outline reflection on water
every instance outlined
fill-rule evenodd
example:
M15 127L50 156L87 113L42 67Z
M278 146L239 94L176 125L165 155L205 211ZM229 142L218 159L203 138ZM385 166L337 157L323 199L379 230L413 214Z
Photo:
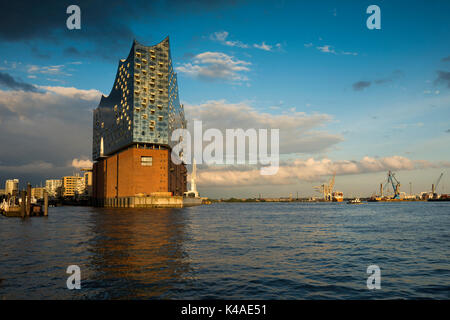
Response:
M184 248L185 232L186 223L190 220L180 209L164 209L149 211L144 209L140 210L118 209L94 209L96 213L91 216L92 226L90 232L96 236L89 242L89 250L92 254L90 262L93 273L93 281L89 283L89 287L94 288L102 287L102 284L107 284L101 294L106 298L118 298L166 297L167 292L174 290L178 281L185 278L189 272L189 257ZM121 288L119 293L116 289L117 285Z
M449 246L450 203L378 203L355 206L339 204L266 203L221 204L180 209L104 209L81 207L66 207L50 208L49 217L22 219L0 217L0 299L217 299L313 299L336 298L342 299L405 298L449 298L450 286ZM366 286L366 267L375 263L381 267L381 290L369 291ZM81 290L66 289L67 267L73 264L80 266L82 274Z

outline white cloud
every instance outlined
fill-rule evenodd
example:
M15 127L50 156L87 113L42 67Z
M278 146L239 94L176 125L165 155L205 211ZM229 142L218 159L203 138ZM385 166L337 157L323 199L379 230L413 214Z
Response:
M195 77L206 79L218 79L236 81L246 81L249 79L242 73L250 70L248 66L252 63L237 59L232 56L219 52L205 52L195 56L192 63L185 63L175 68L177 71Z
M209 37L213 40L221 41L221 42L225 41L229 34L227 31L224 31L220 32L216 32Z
M355 56L359 54L356 52L348 52L342 51L341 54L346 55L354 55Z
M227 40L229 33L226 31L220 31L222 32L217 32L213 33L210 37L212 40L217 41L225 45L233 47L248 48L249 48L249 45L237 40L233 41L231 40Z
M323 45L325 46L321 46L315 47L320 51L326 53L331 53L336 54L336 53L332 46L328 45Z
M203 104L197 105L191 105L185 104L186 114L189 120L188 124L192 124L192 120L202 120L204 127L204 131L208 128L216 128L220 130L224 133L226 129L233 129L240 128L246 130L250 128L259 129L280 129L280 153L288 154L291 153L316 153L324 151L343 140L340 135L329 133L320 129L324 127L328 122L332 121L332 116L325 114L307 114L303 112L292 111L288 113L282 113L272 114L259 111L252 106L245 102L237 103L228 103L222 99L217 101L209 101Z
M254 47L265 51L270 51L272 50L272 46L267 44L264 42L263 41L260 45L258 44L254 44Z
M348 175L375 172L382 172L390 170L410 170L441 166L445 163L435 164L422 160L413 160L400 156L394 156L377 159L367 156L358 161L342 160L344 161L333 161L327 158L318 160L313 158L305 159L299 159L281 164L277 174L272 176L264 176L260 174L259 168L255 167L231 166L221 166L209 167L199 170L198 175L198 184L201 186L231 186L266 185L275 185L294 184L300 181L317 181L331 175L335 172L338 175Z
M9 90L0 90L0 144L2 148L0 156L0 176L27 174L27 176L58 175L71 173L73 169L71 165L73 161L91 150L92 136L92 109L96 107L101 97L101 92L94 90L83 90L75 88L53 87L40 87L42 92L19 91Z
M95 89L84 90L82 89L78 89L74 87L51 86L40 86L40 88L42 88L49 92L55 93L61 96L68 97L74 99L80 99L89 101L94 101L100 99L100 98L102 94L101 92Z
M214 32L214 33L210 35L210 39L221 43L224 45L232 47L246 48L250 48L251 46L251 45L250 45L238 40L228 40L229 32L225 31L220 31L218 32ZM280 43L274 44L276 45L272 45L266 44L263 40L262 44L254 44L252 45L255 48L260 49L266 51L272 51L273 47L275 47L280 50L281 50L282 47Z
M321 46L316 46L316 49L324 53L329 53L337 55L339 54L342 55L350 55L357 56L358 54L357 52L347 51L339 51L339 52L333 47L335 46L328 45L325 45ZM313 46L313 43L308 43L304 44L305 47L308 48Z
M71 166L75 168L92 168L93 164L94 163L90 160L86 159L83 160L81 159L76 158L72 160Z
M29 65L27 71L29 73L36 73L52 75L59 75L70 76L72 75L64 71L65 67L65 65L59 65L45 66Z

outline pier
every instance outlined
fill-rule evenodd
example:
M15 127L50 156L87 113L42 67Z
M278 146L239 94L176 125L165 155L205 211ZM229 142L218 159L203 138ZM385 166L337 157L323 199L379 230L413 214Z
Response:
M32 202L31 191L31 185L27 183L27 191L23 190L19 193L21 194L20 198L15 196L9 196L0 203L0 213L7 217L22 217L20 218L43 216L48 216L48 194L46 190L44 193L44 205L37 204Z
M183 208L183 196L172 196L170 192L160 192L148 195L139 195L127 197L121 197L101 199L97 199L94 204L99 207L114 208Z

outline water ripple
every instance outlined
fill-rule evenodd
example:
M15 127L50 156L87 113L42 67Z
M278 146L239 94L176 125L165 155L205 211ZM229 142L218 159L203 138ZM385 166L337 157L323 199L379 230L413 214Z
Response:
M281 203L221 204L180 209L145 209L133 210L66 207L51 208L49 217L24 220L0 217L0 299L304 299L448 299L450 290L450 273L448 241L450 236L450 203L411 203L371 204L366 205ZM73 264L79 265L82 271L82 290L68 290L66 286L66 267ZM382 271L381 289L373 291L366 288L366 267L372 264L379 265Z

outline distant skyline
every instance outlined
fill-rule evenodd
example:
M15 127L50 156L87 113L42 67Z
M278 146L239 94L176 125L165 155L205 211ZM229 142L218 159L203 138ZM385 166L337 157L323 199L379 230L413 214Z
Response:
M198 166L198 189L201 195L213 197L264 197L287 196L321 196L311 187L327 181L336 170L336 189L353 196L367 196L378 190L388 170L393 170L402 184L401 190L408 193L411 181L414 193L429 191L441 172L445 172L438 192L450 193L450 23L447 16L450 9L450 3L437 1L314 1L136 1L111 7L107 1L73 1L82 9L81 30L67 30L66 3L49 1L38 5L30 1L4 2L0 5L0 188L4 187L5 179L19 178L22 185L28 181L35 185L72 173L92 160L92 111L98 104L101 94L108 95L117 70L118 60L127 57L133 38L146 45L156 44L169 35L173 62L178 76L180 100L185 106L187 120L200 119L211 128L280 128L281 167L277 175L263 178L253 166ZM381 7L381 30L368 30L366 9L371 3Z

